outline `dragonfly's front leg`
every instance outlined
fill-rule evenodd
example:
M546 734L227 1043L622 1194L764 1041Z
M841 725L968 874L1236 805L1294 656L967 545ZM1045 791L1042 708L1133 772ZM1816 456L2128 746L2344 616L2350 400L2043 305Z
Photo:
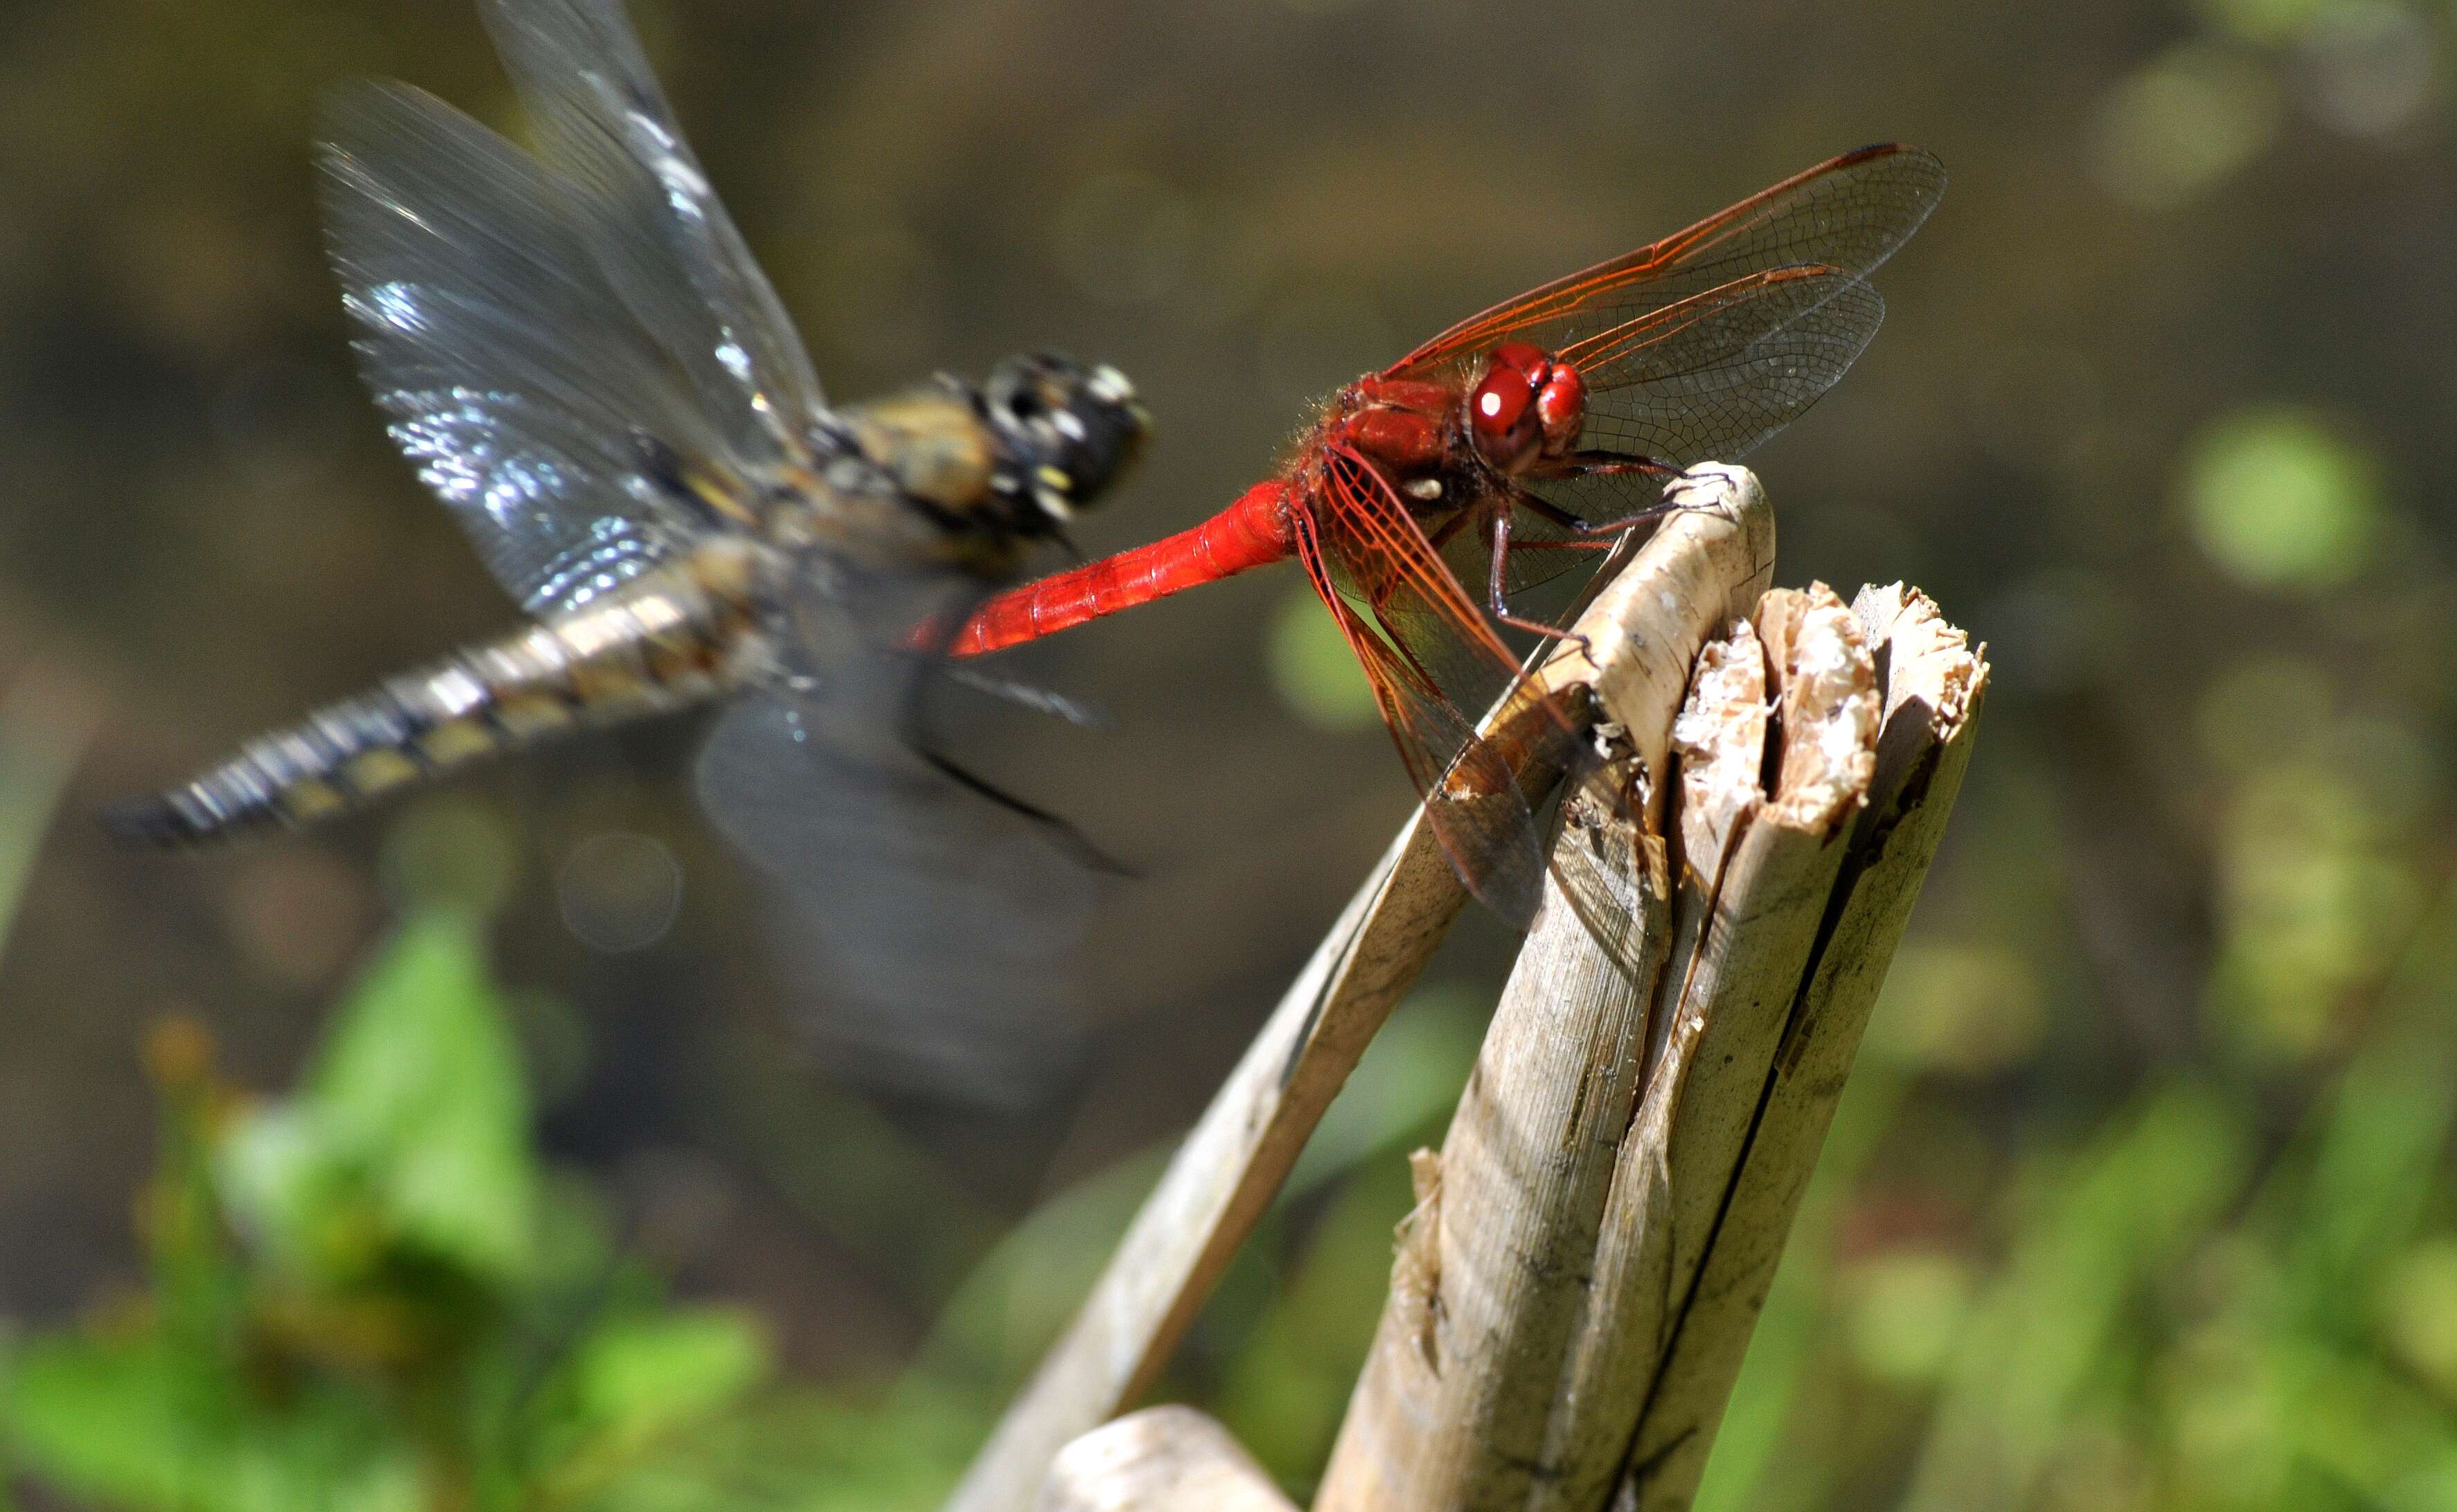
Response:
M1511 509L1503 508L1495 512L1492 526L1492 546L1488 586L1488 611L1497 623L1552 639L1576 642L1592 663L1593 647L1587 637L1575 631L1565 631L1548 623L1518 616L1509 609L1506 597L1506 567L1508 555L1514 544L1511 539Z
M1581 537L1612 536L1686 507L1678 501L1666 501L1608 521L1591 521L1566 511L1523 487L1517 491L1516 503L1554 524ZM1612 454L1581 452L1574 454L1542 476L1558 480L1605 476L1644 476L1663 478L1668 483L1682 475L1659 462L1618 457Z

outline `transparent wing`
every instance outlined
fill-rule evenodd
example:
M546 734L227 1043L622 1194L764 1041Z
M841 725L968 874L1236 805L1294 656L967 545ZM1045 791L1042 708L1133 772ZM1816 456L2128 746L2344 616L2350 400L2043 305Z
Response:
M1659 503L1663 483L1698 461L1740 460L1815 403L1856 361L1884 321L1884 299L1867 283L1826 270L1790 270L1745 279L1633 322L1638 329L1607 331L1573 346L1583 373L1590 359L1606 379L1592 392L1580 450L1624 459L1628 470L1562 478L1532 477L1524 484L1559 507L1592 523L1627 519ZM1547 546L1559 533L1524 510L1514 522L1514 549L1507 575L1513 592L1577 566L1583 559L1577 540Z
M1388 371L1394 376L1414 374L1508 340L1527 340L1547 351L1561 352L1604 332L1644 321L1651 314L1780 269L1816 267L1841 274L1836 289L1868 276L1922 224L1942 195L1946 179L1941 163L1923 150L1889 143L1844 154L1768 188L1671 236L1546 284L1460 322L1414 351Z
M1885 303L1864 280L1927 219L1946 187L1942 165L1925 151L1888 143L1848 153L1783 181L1658 242L1541 286L1460 322L1421 346L1389 370L1393 376L1418 376L1474 359L1501 340L1527 340L1577 365L1589 390L1580 462L1618 458L1615 469L1527 480L1525 485L1556 508L1593 524L1629 519L1657 504L1663 481L1699 460L1737 460L1810 407L1854 362L1882 323ZM1509 592L1531 586L1595 561L1593 544L1527 510L1518 513L1504 575ZM1462 540L1446 544L1451 562L1481 582L1490 543Z
M857 1074L979 1103L1019 1105L1043 1097L1070 1066L1083 1032L1080 944L1105 883L1039 830L919 766L847 755L825 735L826 716L780 697L751 696L727 712L706 746L697 773L703 804L722 831L784 886L776 890L777 948L800 997L795 1015Z
M1882 325L1885 304L1872 289L1849 275L1821 267L1756 274L1570 344L1561 354L1585 376L1591 392L1582 447L1641 457L1677 471L1702 460L1735 460L1796 418L1839 380Z
M665 358L630 317L586 250L568 189L507 142L437 99L403 85L366 85L335 96L320 161L330 248L364 376L398 444L465 529L492 574L533 614L569 606L647 568L685 536L640 468L649 436L682 453L705 453L710 441Z
M578 187L600 265L623 299L686 374L736 457L754 462L795 453L824 402L812 365L769 280L756 264L678 128L618 0L482 0L482 14L552 163Z
M1109 879L1043 826L965 787L929 764L908 745L921 720L917 698L939 670L925 627L962 623L985 589L935 570L865 570L845 562L799 582L779 630L780 677L771 691L750 695L718 725L699 763L699 796L719 829L784 886L774 890L789 930L777 939L781 957L802 977L804 1024L871 1076L920 1084L940 1094L1001 1102L1031 1100L1067 1065L1083 1022L1080 943Z
M1476 734L1476 720L1520 676L1518 665L1387 483L1359 455L1337 447L1328 449L1320 476L1326 507L1298 516L1298 556L1359 661L1402 760L1426 801L1426 816L1463 883L1497 914L1522 927L1533 917L1544 869L1538 832L1516 774L1538 751ZM1523 724L1518 737L1530 743L1568 732L1540 719Z

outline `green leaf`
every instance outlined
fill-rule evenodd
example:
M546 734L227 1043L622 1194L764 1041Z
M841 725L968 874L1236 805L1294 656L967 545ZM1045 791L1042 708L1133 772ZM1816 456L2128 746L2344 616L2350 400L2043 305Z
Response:
M2321 1327L2353 1331L2370 1309L2366 1282L2384 1273L2393 1257L2421 1234L2434 1200L2433 1172L2440 1164L2452 1122L2457 1120L2457 1083L2444 1037L2438 1033L2401 1032L2376 1038L2347 1070L2321 1130L2310 1189L2292 1240L2290 1277L2308 1318Z
M754 1319L736 1312L712 1308L671 1311L662 1315L615 1320L597 1331L573 1363L580 1408L588 1419L626 1438L646 1436L728 1404L763 1379L772 1366L766 1336Z
M221 1168L235 1207L286 1257L330 1279L346 1279L391 1245L407 1246L500 1283L526 1276L535 1255L538 1175L527 1148L528 1103L501 996L488 980L475 928L459 914L433 914L410 922L379 957L335 1024L299 1099L244 1120L226 1142Z
M12 1445L28 1465L48 1481L78 1496L145 1507L206 1507L220 1504L203 1499L209 1482L227 1465L226 1448L211 1425L198 1421L196 1363L152 1337L102 1341L66 1336L27 1345L11 1362L0 1406Z

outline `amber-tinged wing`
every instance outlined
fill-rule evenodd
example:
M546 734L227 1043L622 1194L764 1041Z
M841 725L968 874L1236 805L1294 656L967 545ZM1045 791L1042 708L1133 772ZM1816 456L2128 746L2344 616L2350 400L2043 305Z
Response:
M642 475L646 437L680 454L706 454L715 443L668 359L629 313L591 257L569 187L501 137L437 99L403 85L361 86L337 95L328 112L321 168L330 253L353 323L361 370L398 444L464 528L492 574L533 614L568 607L644 570L689 536L684 522L668 518L663 490Z
M1476 734L1476 720L1520 677L1518 664L1384 480L1352 449L1327 447L1315 471L1314 492L1295 520L1299 559L1362 666L1404 764L1426 800L1426 815L1463 883L1495 912L1521 927L1533 918L1544 866L1534 820L1518 783L1518 768L1537 755Z
M1889 143L1848 153L1790 177L1669 237L1549 283L1457 323L1414 350L1389 370L1390 376L1412 376L1508 340L1523 340L1553 353L1750 276L1792 267L1827 267L1856 280L1871 273L1918 228L1942 195L1946 174L1936 158L1923 150Z
M618 0L482 0L483 16L552 163L578 188L602 270L638 319L687 375L735 457L754 463L800 449L802 433L823 410L820 389L799 337L680 131Z
M1501 340L1527 340L1578 365L1590 393L1581 450L1627 460L1627 472L1532 484L1557 506L1593 522L1624 518L1655 502L1662 479L1700 460L1739 459L1807 409L1849 369L1883 321L1884 302L1863 280L1925 221L1943 192L1945 173L1932 155L1916 149L1884 145L1847 154L1795 176L1663 240L1542 287L1456 325L1403 358L1391 373L1411 376L1471 358ZM1577 553L1530 549L1510 563L1514 582L1530 583L1577 563Z
M1815 402L1856 359L1883 320L1884 302L1869 285L1831 270L1806 267L1755 275L1575 342L1565 355L1595 381L1610 383L1590 401L1578 459L1559 476L1548 476L1542 465L1519 483L1558 510L1591 523L1628 520L1658 505L1664 482L1697 461L1740 459ZM1578 533L1530 508L1516 511L1504 591L1510 595L1597 561L1596 548L1609 541ZM1490 563L1490 541L1462 537L1445 543L1445 556L1461 577L1481 590ZM1597 459L1612 459L1617 471L1580 474L1574 470Z

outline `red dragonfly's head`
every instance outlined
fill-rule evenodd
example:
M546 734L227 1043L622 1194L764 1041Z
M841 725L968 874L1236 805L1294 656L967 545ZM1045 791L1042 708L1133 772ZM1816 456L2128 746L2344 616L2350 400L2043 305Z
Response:
M1574 448L1582 427L1586 387L1576 368L1531 344L1513 341L1496 346L1487 357L1484 372L1469 394L1469 419L1476 445L1487 461L1505 474L1520 473L1540 458L1564 457Z

